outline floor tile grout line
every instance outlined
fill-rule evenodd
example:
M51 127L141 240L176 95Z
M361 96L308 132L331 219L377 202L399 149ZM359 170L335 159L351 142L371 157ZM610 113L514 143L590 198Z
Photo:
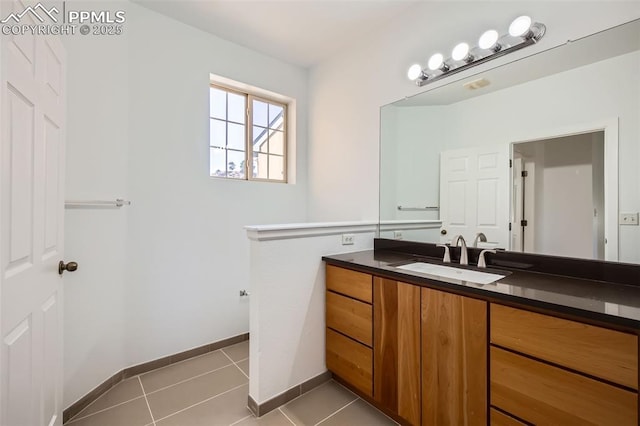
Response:
M86 415L80 416L80 413L68 421L65 425L69 425L79 420L82 420L92 416L120 406L131 402L144 397L144 393L136 397L105 408L91 413Z
M150 414L153 424L153 426L157 426L156 425L155 419L153 414L143 385L141 379L139 375L138 377L137 377L143 392L144 398Z
M251 379L248 377L250 376L245 373L244 372L232 358L223 351L221 350L224 355L234 364L247 379Z
M77 420L79 420L104 411L108 409L113 408L132 401L141 397L145 394L143 390L143 395L140 395L123 402L118 403L95 412L87 415L81 416L82 411L86 410L106 395L111 390L116 386L113 387L106 391L84 408L78 413L70 419L66 424L69 424ZM118 383L119 384L129 379L126 379Z
M282 406L280 407L278 407L278 409L282 415L284 415L285 418L295 426L296 426L295 422L292 421L286 413L282 410Z
M339 409L334 412L328 416L316 423L314 426L318 426L318 425L332 417L341 411L345 409L356 402L361 398L357 397L355 399Z
M246 357L237 361L233 360L224 350L224 348L222 348L220 349L223 354L229 358L232 362L237 363L244 361L250 358L248 357Z
M249 415L238 420L230 424L229 426L233 426L247 419L252 417L254 415L250 414Z
M199 378L208 374L230 367L234 363L230 363L212 370L204 372L192 377L185 379L182 380L172 384L152 391L147 393L147 395L151 395L156 393L167 389L177 385L182 384L189 381L194 379Z
M247 383L244 383L240 385L215 395L197 403L191 405L173 413L161 418L157 421L161 421L180 413L209 401L223 395L238 389L242 387L247 385Z
M360 398L363 402L363 403L367 405L373 409L379 412L384 416L388 418L391 422L397 426L400 426L400 424L386 414L370 403L361 398Z
M332 382L337 383L332 379L329 380L311 389L304 393L300 394L294 398L282 405L283 406L287 405L297 400L298 399L302 398L306 395L316 391L317 390L327 385ZM356 399L358 395L353 394Z

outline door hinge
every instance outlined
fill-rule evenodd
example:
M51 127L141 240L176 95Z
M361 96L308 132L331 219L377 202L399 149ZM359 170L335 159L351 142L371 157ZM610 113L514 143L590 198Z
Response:
M512 225L510 222L508 226L509 231L513 230L512 229Z
M528 175L528 171L522 171L521 174L522 177L527 177Z
M513 167L511 158L509 161L509 167L512 168Z
M521 220L521 222L520 223L522 227L526 227L528 224L527 220Z

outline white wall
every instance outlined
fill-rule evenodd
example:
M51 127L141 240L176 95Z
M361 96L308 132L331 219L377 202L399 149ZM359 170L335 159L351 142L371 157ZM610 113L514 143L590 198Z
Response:
M552 255L587 258L593 258L593 179L592 138L591 134L584 134L544 142L544 160L542 169L544 190L540 192L536 191L536 198L542 202L543 208L539 217L535 216L534 220L537 234L535 252Z
M249 312L247 301L239 297L239 290L247 288L249 281L249 246L242 226L253 223L297 222L306 220L306 106L307 74L305 70L274 60L136 6L131 11L132 20L129 24L132 38L129 61L131 106L130 117L129 194L136 204L129 214L128 246L131 260L128 265L129 288L127 306L127 361L135 364L248 331ZM217 74L297 99L297 184L278 184L211 179L208 175L209 165L208 131L209 73ZM169 334L170 339L157 338Z
M250 266L251 270L250 369L250 396L259 404L263 403L293 387L326 371L325 358L325 266L321 259L323 255L373 249L373 241L376 226L374 222L367 224L328 224L321 226L306 224L296 229L285 229L254 227L248 231L251 242ZM354 233L354 245L342 246L342 233Z
M64 275L65 298L64 325L64 407L68 406L107 378L127 365L125 354L125 319L126 279L125 275L127 219L127 210L123 209L65 210L65 260L79 262L78 271ZM128 37L103 38L79 37L62 37L67 53L67 88L66 199L71 200L113 199L127 196L128 114L129 106L127 67L118 64L127 64Z
M488 27L506 28L511 20L519 14L526 13L547 25L548 31L540 44L492 62L491 67L565 42L640 17L640 2L585 2L581 1L549 2L518 1L514 2L427 2L419 4L384 28L369 36L361 47L338 56L315 67L310 75L310 83L309 210L309 220L364 220L377 218L379 111L380 106L421 91L406 79L406 71L409 65L418 61L424 61L430 52L448 49L457 41L465 38L474 39Z
M65 329L65 407L120 369L249 331L249 302L239 297L239 290L249 287L249 244L242 226L252 223L299 222L306 219L307 71L260 54L172 20L134 4L110 2L106 9L126 9L125 37L88 38L68 41L70 95L67 195L82 198L113 198L121 195L132 200L132 205L119 211L76 211L67 213L67 258L80 261L78 274L66 284L67 298ZM297 99L297 169L295 185L217 180L208 177L208 89L210 72Z

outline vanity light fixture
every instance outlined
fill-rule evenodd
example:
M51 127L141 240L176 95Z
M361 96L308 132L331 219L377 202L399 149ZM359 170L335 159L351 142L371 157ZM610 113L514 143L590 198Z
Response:
M473 57L470 53L470 46L466 43L463 42L458 44L454 47L452 51L451 58L455 61L460 61L469 62L473 61Z
M530 17L524 15L518 17L510 24L508 33L500 36L498 31L492 29L484 32L479 38L477 47L471 47L465 42L457 44L452 51L451 57L447 59L439 52L430 57L426 69L419 64L412 65L406 75L420 87L469 68L537 43L544 35L547 27L541 23L534 23Z
M478 41L478 48L485 50L492 50L495 52L501 50L502 46L498 42L499 37L499 33L495 30L491 29L492 30L488 30L481 35Z
M449 66L445 63L443 55L440 53L436 53L431 56L428 62L428 68L432 71L441 70L439 71L445 72L449 70Z

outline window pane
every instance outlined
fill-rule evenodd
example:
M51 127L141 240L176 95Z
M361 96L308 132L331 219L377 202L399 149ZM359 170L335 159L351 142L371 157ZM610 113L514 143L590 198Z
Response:
M268 130L262 127L253 126L253 150L256 152L261 152L268 153Z
M274 124L273 122L271 128L275 130L278 130L283 131L284 129L284 121L281 117L280 119L276 120Z
M283 107L275 105L269 104L268 108L269 112L269 128L278 128L278 126L282 127L283 117Z
M226 150L223 148L210 148L210 176L222 177L226 177Z
M245 157L245 153L236 151L228 150L227 153L227 177L240 179L244 179L245 173L244 174Z
M254 100L253 103L253 124L258 126L267 127L268 122L268 118L267 105L266 103L260 101Z
M223 121L212 119L210 119L210 146L225 147L226 145L226 123Z
M268 172L268 154L254 154L254 161L253 176L254 178L267 179L268 177L267 170Z
M283 157L273 155L269 155L269 179L276 180L284 180L284 166Z
M269 153L272 154L284 155L284 135L282 131L271 130L269 140Z
M232 93L228 93L228 120L231 121L244 124L245 122L245 113L246 109L245 104L245 97L243 96Z
M210 116L216 118L226 120L226 92L219 89L214 88L210 88Z
M245 151L245 127L242 125L232 123L228 123L228 134L227 147L233 149Z

